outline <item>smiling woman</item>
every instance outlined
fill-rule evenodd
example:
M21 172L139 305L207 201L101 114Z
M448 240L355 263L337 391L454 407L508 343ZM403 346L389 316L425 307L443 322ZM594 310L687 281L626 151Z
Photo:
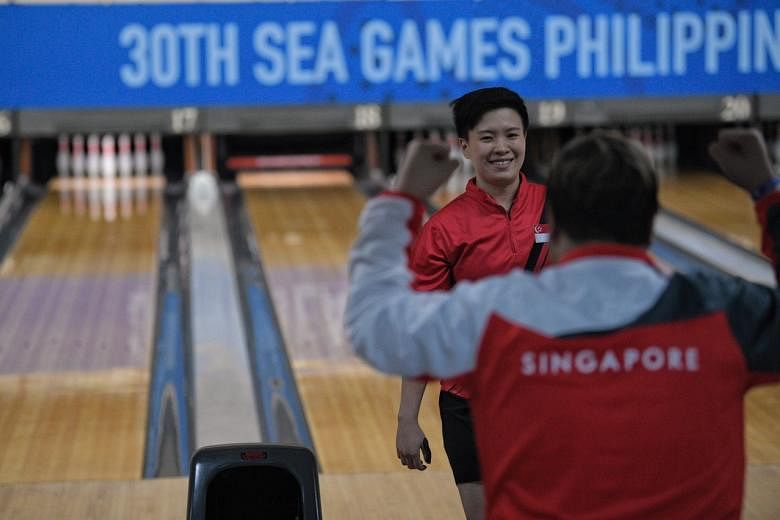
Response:
M527 180L521 170L525 157L528 114L525 103L519 95L505 87L490 87L470 92L452 102L455 127L464 157L471 160L476 176L467 183L465 192L432 215L415 242L410 261L415 276L414 289L425 291L450 290L462 280L474 280L520 267L532 271L539 270L546 262L548 236L544 219L545 187ZM470 391L464 378L442 379L439 402L445 448L468 520L483 518L483 504L481 472L477 456L470 414ZM418 409L425 391L425 383L409 378L403 380L396 446L401 463L411 469L425 469L418 454L425 444L425 435L417 421ZM403 172L430 172L436 165L416 168L413 164L403 166L399 175L399 189L403 189L409 176Z
M478 187L495 198L504 209L508 210L520 183L519 171L525 159L526 137L526 125L518 112L511 108L500 108L486 113L475 127L469 131L466 139L460 139L464 157L471 160L476 174L476 183Z

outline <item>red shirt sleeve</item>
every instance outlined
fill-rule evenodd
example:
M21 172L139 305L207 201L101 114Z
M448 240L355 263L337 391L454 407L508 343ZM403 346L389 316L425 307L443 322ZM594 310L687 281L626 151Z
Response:
M410 268L415 276L412 282L412 288L419 291L449 290L453 286L450 264L446 254L446 248L441 231L437 229L435 223L429 220L422 228L411 247L410 262ZM435 380L429 376L421 376L414 379L421 382L427 382Z
M424 291L449 290L453 285L451 262L446 252L451 249L447 246L446 237L436 225L435 221L429 220L423 227L412 247L410 262L410 267L414 274L412 286L415 290Z

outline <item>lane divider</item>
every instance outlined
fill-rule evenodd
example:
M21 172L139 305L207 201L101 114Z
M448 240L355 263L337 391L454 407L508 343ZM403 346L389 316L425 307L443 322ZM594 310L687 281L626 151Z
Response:
M164 197L163 215L158 252L159 256L157 306L149 395L143 474L143 478L183 476L188 474L190 458L193 452L193 431L189 351L191 339L189 318L187 256L182 221L186 207L181 186L173 186L166 189Z
M240 297L244 316L247 341L253 366L254 381L258 398L258 411L261 421L264 442L289 443L303 445L314 451L314 444L297 387L269 290L262 269L262 265L256 240L245 210L242 195L237 186L231 185L223 193L227 225L233 246Z

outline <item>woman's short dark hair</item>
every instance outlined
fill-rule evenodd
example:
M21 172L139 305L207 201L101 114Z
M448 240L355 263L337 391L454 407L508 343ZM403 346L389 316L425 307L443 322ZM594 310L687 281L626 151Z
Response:
M474 90L456 99L450 103L452 110L457 135L465 140L468 136L468 132L476 126L486 112L503 108L509 108L515 110L522 119L524 132L528 132L529 121L527 108L523 99L515 92L504 87L488 87Z
M658 209L657 190L657 178L649 156L638 143L615 133L596 131L587 135L575 138L562 148L551 166L548 182L548 200L556 228L564 232L574 241L606 241L645 246L650 244L654 217Z

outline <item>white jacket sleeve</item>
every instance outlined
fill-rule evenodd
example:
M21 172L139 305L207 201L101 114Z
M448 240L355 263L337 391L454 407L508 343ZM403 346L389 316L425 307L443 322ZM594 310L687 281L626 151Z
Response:
M345 315L347 335L356 353L370 364L381 371L408 376L426 375L443 378L471 371L475 365L479 340L490 311L485 298L491 284L460 283L451 292L417 292L411 289L412 274L408 269L407 246L414 237L407 224L413 215L413 202L399 196L383 196L368 201L359 221L359 234L350 254L349 275L350 284Z

